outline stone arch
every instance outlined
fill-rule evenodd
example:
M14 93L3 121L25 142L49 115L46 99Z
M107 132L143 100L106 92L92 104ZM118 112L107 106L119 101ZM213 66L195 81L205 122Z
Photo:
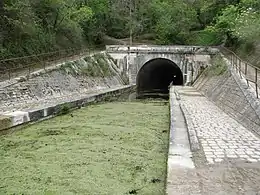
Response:
M151 60L150 60L143 65L139 70L136 77L137 91L138 95L140 95L146 93L152 93L157 92L165 94L168 94L169 92L168 88L171 82L172 82L173 85L183 85L184 83L183 73L182 72L178 65L174 62L168 59L164 58L155 58Z

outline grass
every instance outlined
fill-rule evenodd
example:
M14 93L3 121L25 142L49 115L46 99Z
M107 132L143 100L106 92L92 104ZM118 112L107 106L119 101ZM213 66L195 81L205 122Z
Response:
M78 60L71 62L67 62L61 66L61 70L65 71L67 74L69 73L73 75L79 75L95 77L111 77L116 75L111 69L110 65L108 64L112 61L110 59L111 57L110 56L102 53L99 53L92 56L93 57L88 56L84 58L84 59L86 63L84 63L80 60Z
M212 65L205 69L204 74L207 76L219 76L224 74L228 69L228 68L225 62L221 56L215 56L211 61L211 63Z
M210 46L220 45L222 40L222 37L219 36L218 33L212 32L208 30L202 30L200 31L195 31L191 32L190 38L186 41L191 45L195 45Z
M165 194L166 167L168 146L169 126L168 106L159 102L116 102L90 106L73 112L67 115L63 115L55 118L32 125L16 133L0 137L0 194L31 194L56 195L60 194L113 195L135 194L152 195L161 195Z

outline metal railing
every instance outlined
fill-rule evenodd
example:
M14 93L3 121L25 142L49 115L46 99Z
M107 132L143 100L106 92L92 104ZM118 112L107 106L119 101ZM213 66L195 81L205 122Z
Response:
M46 70L48 66L63 62L67 60L71 60L76 56L90 55L92 51L93 51L99 48L96 47L90 47L92 48L82 49L74 48L72 49L62 50L34 55L27 56L7 59L0 60L0 81L11 80L9 79L15 78L19 76L27 76L31 74L33 72L42 69Z
M248 62L247 62L242 59L234 52L224 47L221 47L220 50L225 56L226 57L230 60L232 68L236 70L240 76L241 80L242 79L242 75L244 76L247 82L248 87L249 86L249 82L253 83L255 86L256 97L259 98L258 85L258 84L260 81L259 72L260 74L260 68L253 65Z

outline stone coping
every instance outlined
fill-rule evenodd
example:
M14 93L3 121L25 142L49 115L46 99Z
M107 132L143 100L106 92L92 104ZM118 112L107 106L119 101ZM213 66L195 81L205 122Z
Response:
M68 109L78 108L86 106L94 102L98 102L103 100L107 97L118 95L124 92L133 87L135 87L132 85L127 85L116 88L107 90L106 90L88 95L80 98L69 101L61 102L55 105L46 105L46 107L42 108L38 108L30 110L17 110L13 112L7 113L0 115L0 131L4 130L20 125L25 124L29 122L37 121L44 118L56 116L58 114L66 107Z
M181 97L179 93L178 94L178 90L174 89L174 92L176 96L177 101L178 100L180 100L180 108L183 114L186 124L188 132L188 134L190 145L191 151L194 152L200 150L200 146L196 132L192 119L192 117L185 105L181 100Z
M146 45L132 46L130 47L122 45L107 45L106 47L106 51L109 53L120 53L125 52L123 53L128 53L130 48L130 53L142 52L159 53L173 53L186 54L184 53L191 54L212 54L212 55L220 53L218 48L202 46L183 46L175 45L171 46L153 45Z
M200 146L196 132L194 125L192 121L192 117L188 110L182 102L180 105L180 107L183 113L184 117L185 118L188 131L188 133L190 144L191 150L192 152L196 152L196 151L200 150Z

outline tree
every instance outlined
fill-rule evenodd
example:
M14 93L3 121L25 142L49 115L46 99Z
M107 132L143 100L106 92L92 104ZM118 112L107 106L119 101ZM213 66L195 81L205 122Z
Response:
M155 19L156 23L155 28L155 32L157 35L158 41L159 43L168 44L181 44L185 43L185 41L191 29L192 29L196 22L196 13L194 9L188 4L180 0L177 0L173 1L154 1L153 8L153 16Z
M150 34L160 44L193 44L214 45L222 42L232 44L232 45L240 41L252 39L259 39L260 25L260 17L259 13L260 7L260 0L146 0L36 0L2 0L0 3L0 24L2 28L0 30L0 53L2 58L27 55L61 49L80 47L86 47L90 44L101 44L105 35L120 39L129 38L130 34L135 38L142 37L142 35Z
M15 0L9 1L7 0L0 4L2 11L0 17L0 21L4 28L0 33L2 45L1 56L5 57L29 55L31 54L44 52L61 48L76 47L81 46L84 41L82 36L83 32L80 23L83 21L91 20L93 14L91 8L86 6L83 4L77 4L77 1L61 0L40 0L36 1L32 0Z

